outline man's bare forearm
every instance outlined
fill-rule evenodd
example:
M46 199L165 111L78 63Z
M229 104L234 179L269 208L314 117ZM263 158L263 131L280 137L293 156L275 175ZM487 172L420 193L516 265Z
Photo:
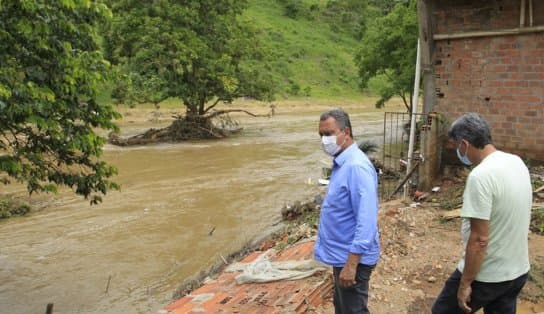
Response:
M487 220L471 219L471 230L467 244L465 254L465 263L463 273L461 280L461 285L470 285L475 279L479 271L485 257L488 243L488 230L489 224Z

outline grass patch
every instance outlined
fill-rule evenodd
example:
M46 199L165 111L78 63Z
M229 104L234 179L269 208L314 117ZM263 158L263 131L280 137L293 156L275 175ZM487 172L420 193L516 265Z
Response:
M358 86L357 70L354 60L355 49L358 43L349 33L332 29L330 24L320 20L312 20L302 17L294 19L284 14L284 8L276 1L252 0L244 17L251 19L254 25L259 31L258 37L266 47L268 51L276 57L271 69L273 76L279 83L279 98L306 97L328 98L333 97L345 97L352 98L362 95Z
M531 268L528 275L528 282L522 291L521 297L528 300L532 302L538 302L544 298L544 266L537 261L532 263L531 264Z
M0 199L0 219L4 219L16 216L22 216L27 214L30 210L30 205L24 202L7 198L3 198L5 199Z
M440 208L444 209L445 210L453 210L457 208L461 207L463 201L462 198L465 186L462 183L461 185L453 186L448 192L443 194L443 195L438 201Z
M531 217L531 222L530 227L531 231L540 235L544 235L544 207L540 207L542 208L537 208L532 210Z

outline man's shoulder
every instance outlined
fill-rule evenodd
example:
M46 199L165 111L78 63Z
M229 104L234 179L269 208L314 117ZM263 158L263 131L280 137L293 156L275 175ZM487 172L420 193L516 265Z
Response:
M482 175L486 175L491 174L501 169L514 168L527 168L523 161L520 157L514 154L508 153L501 151L496 151L485 159L477 166L471 171L471 175L475 176Z
M528 172L527 167L521 158L517 155L500 151L496 151L472 170L469 175L467 181L478 182L484 184L494 182L508 174L515 173L522 174L520 173Z
M374 166L368 157L361 151L353 154L345 163L346 170L364 173L370 175L376 175L376 170Z
M346 160L346 164L350 165L351 166L359 166L357 165L367 166L372 164L367 156L361 150L357 149L358 150L353 150L349 156Z

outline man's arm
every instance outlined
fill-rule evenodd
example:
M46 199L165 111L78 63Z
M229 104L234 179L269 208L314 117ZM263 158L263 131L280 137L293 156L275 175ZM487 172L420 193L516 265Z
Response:
M471 229L465 252L465 260L463 273L461 278L457 296L458 298L459 307L467 313L471 313L471 308L467 305L470 301L471 289L471 284L475 279L479 271L486 254L487 244L488 246L489 226L489 220L470 218L470 223Z
M377 188L374 180L368 169L357 166L352 168L348 179L348 183L350 188L350 200L352 204L356 227L355 225L354 237L347 260L339 276L341 286L346 287L350 287L356 283L356 271L362 255L373 240L376 232L377 216Z

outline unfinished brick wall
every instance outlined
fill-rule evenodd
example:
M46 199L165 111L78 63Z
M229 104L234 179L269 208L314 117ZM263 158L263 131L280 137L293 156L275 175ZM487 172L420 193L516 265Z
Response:
M444 40L435 41L433 57L436 93L434 111L443 113L452 120L466 112L478 112L490 122L494 142L499 149L519 154L525 158L544 161L544 31L534 33ZM520 0L470 1L442 1L436 2L433 11L433 26L435 34L447 34L474 31L490 31L519 27L520 17ZM533 1L533 25L544 25L544 1Z

